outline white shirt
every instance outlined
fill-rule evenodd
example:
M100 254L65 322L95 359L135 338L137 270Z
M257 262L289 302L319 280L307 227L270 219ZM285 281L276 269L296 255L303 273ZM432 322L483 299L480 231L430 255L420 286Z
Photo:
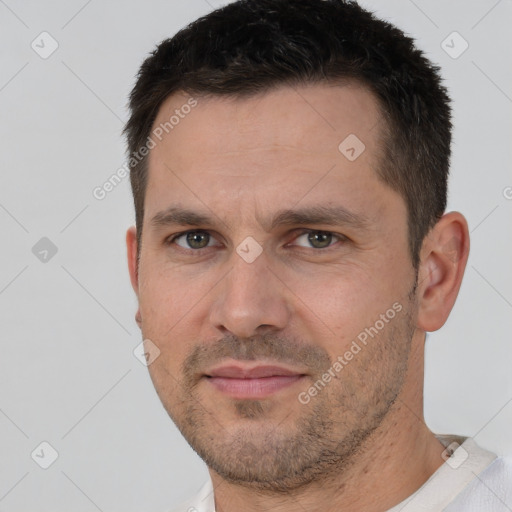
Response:
M499 457L495 454L482 448L471 438L462 436L435 434L436 438L449 450L445 461L420 488L407 498L387 511L392 512L512 512L512 457ZM174 510L174 512L215 512L214 496L211 481L207 481L195 497Z

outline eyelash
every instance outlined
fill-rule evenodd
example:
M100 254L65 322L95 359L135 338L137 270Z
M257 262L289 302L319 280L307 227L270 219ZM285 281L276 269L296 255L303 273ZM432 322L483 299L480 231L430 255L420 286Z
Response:
M301 229L292 241L294 241L306 234L315 233L319 233L333 235L333 239L337 239L338 242L346 242L349 240L346 236L329 231L309 229ZM206 233L214 238L210 231L197 229L193 230L189 230L178 233L165 239L164 244L167 246L173 245L176 240L190 233ZM177 247L182 250L195 253L199 253L206 249L210 249L213 247L209 246L199 249L188 248L186 249L180 246ZM312 250L326 252L335 247L336 243L334 243L324 248L320 248L308 247ZM309 249L305 247L298 246L302 249Z

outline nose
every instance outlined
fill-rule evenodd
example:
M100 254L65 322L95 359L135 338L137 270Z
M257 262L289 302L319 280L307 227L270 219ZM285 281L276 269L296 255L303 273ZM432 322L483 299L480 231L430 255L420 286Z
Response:
M269 266L269 262L264 251L255 261L248 263L234 251L231 260L232 264L231 269L227 275L215 289L215 293L211 308L209 321L213 327L219 330L224 334L231 334L241 338L246 338L266 332L281 330L288 324L291 310L288 297L286 295L286 289Z

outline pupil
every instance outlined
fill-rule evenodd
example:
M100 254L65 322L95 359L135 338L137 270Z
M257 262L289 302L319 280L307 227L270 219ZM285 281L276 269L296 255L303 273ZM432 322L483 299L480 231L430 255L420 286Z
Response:
M315 232L309 234L308 238L312 245L317 248L322 248L326 247L330 245L332 239L332 235L328 233L320 232Z
M209 235L205 234L207 233L197 232L192 232L187 235L187 241L189 245L193 248L203 248L207 246L209 240L208 237Z

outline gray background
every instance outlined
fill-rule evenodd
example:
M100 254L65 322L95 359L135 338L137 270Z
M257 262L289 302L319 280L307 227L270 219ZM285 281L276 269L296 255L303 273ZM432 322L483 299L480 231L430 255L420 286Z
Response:
M194 19L225 3L204 0L135 2L0 0L0 132L1 149L0 226L2 238L0 277L0 308L3 327L0 363L0 511L164 511L197 490L208 475L204 466L178 433L159 402L146 369L132 353L141 340L134 316L136 305L127 270L124 241L126 228L134 222L128 178L100 201L92 195L125 161L124 142L120 133L127 116L126 101L140 63L154 46ZM428 335L426 358L425 411L427 424L435 432L474 436L480 444L501 454L512 454L512 375L511 368L512 288L512 201L511 148L512 144L511 1L365 0L364 4L417 38L419 46L441 67L454 100L454 143L449 208L465 213L472 233L472 248L459 299L444 329ZM31 46L32 40L47 52L52 42L38 35L46 30L60 46L45 60ZM38 466L51 456L50 449L38 445L45 440L58 452L58 459L46 470ZM452 32L457 31L470 46L457 58L465 43ZM49 238L58 251L43 253L48 244Z

